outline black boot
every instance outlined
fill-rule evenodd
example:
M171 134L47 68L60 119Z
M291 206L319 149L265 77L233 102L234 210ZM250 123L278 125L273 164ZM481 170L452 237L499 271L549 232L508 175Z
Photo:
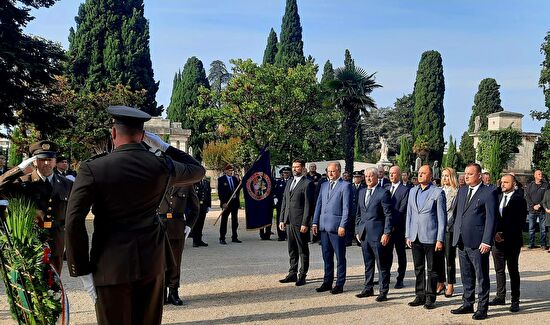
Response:
M182 305L183 305L183 302L179 297L177 288L169 288L169 291L167 299L167 303L169 303L177 306Z

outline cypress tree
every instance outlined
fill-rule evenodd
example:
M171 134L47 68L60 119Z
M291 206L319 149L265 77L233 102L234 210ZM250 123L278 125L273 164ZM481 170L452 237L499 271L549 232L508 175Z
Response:
M456 170L458 167L458 157L456 147L456 140L454 140L452 136L450 136L449 141L449 146L448 148L446 158L443 167L450 167Z
M278 46L278 42L277 35L273 28L272 27L267 40L266 50L265 48L263 59L263 64L275 64L275 58L278 51L277 46Z
M541 129L541 136L535 145L533 161L535 167L541 169L543 173L547 178L550 173L550 32L548 32L541 46L540 51L544 56L544 59L540 67L542 67L539 80L539 85L543 90L545 101L545 105L547 108L545 112L532 112L532 116L538 120L546 120L544 125Z
M147 99L142 109L153 115L159 115L163 107L158 107L155 98L159 83L154 81L154 76L150 57L149 40L149 25L144 16L144 9L143 0L109 0L99 1L87 0L80 7L76 18L76 30L71 27L69 38L70 45L68 54L69 58L68 73L72 86L79 90L94 91L105 90L108 86L119 84L128 85L133 90L145 89L147 93Z
M469 132L473 132L474 130L476 116L480 116L480 131L487 130L487 115L504 110L501 105L500 93L499 89L500 87L494 78L486 78L481 81L474 99L474 104L472 108L472 114L469 121Z
M323 87L326 88L327 83L334 79L334 71L332 63L331 64L330 60L327 60L324 66L323 71L322 77L320 82Z
M182 127L192 129L192 121L190 121L187 114L189 109L198 106L199 88L203 86L210 89L210 87L203 64L199 59L194 56L188 59L183 68L184 70L175 74L173 88L170 103L167 110L167 116L170 120L182 123Z
M347 48L345 51L345 55L344 64L345 68L349 69L353 69L355 68L355 64L353 59L352 59L350 51Z
M436 51L426 51L422 55L419 65L414 90L414 94L415 106L413 118L413 134L415 152L430 161L441 160L444 147L443 131L444 125L444 111L443 102L445 89L443 72L442 59L440 53Z
M304 64L305 60L303 52L302 29L296 0L287 0L285 11L282 22L279 47L275 59L275 64L280 67L287 68L292 68L299 64Z
M472 163L476 161L476 153L475 149L473 145L473 137L469 136L469 132L464 132L461 139L460 146L460 151L461 161L465 164Z

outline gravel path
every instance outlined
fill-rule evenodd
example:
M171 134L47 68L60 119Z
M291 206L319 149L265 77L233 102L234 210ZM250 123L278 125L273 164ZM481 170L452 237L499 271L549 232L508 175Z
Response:
M411 252L407 249L408 263L404 289L393 289L397 267L395 258L392 270L392 282L387 302L377 303L373 297L358 299L354 295L362 290L364 273L361 251L359 247L349 247L347 253L347 280L343 294L317 293L313 290L321 284L323 273L323 264L319 245L311 245L311 263L306 286L300 287L289 284L281 284L277 281L286 275L288 268L288 258L286 242L260 241L258 231L244 231L244 211L240 210L240 238L244 243L222 246L217 243L218 227L212 224L220 211L214 210L209 213L205 226L205 239L210 247L191 248L191 239L186 242L187 247L184 253L180 295L185 303L181 307L165 306L163 324L234 324L238 323L269 324L443 324L493 323L510 324L542 324L550 322L550 254L542 250L523 250L520 256L520 265L522 284L521 311L515 315L508 311L509 305L489 308L489 318L484 321L473 321L470 315L452 315L449 311L461 304L460 278L453 298L439 296L434 310L428 311L420 307L410 307L406 304L414 298L414 275ZM77 279L69 277L66 268L63 272L63 281L69 293L71 313L71 324L95 324L95 315L93 305ZM0 324L14 324L10 317L3 286L0 292ZM491 265L491 279L492 299L496 286L493 269Z

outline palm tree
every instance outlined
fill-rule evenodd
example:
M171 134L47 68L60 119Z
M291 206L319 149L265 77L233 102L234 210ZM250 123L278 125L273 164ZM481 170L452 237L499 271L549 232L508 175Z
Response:
M357 127L361 113L368 115L368 108L376 108L375 102L370 96L371 92L376 88L383 87L375 82L375 73L369 74L360 67L349 66L336 69L334 73L334 79L327 83L328 87L331 91L331 102L335 108L340 109L344 116L344 133L345 171L353 172L354 154L354 147Z

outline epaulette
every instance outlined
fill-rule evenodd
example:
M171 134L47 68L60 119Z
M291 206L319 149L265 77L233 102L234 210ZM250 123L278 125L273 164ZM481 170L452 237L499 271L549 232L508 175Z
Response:
M108 152L104 152L93 156L86 160L86 162L89 162L101 157L105 156L109 153Z

